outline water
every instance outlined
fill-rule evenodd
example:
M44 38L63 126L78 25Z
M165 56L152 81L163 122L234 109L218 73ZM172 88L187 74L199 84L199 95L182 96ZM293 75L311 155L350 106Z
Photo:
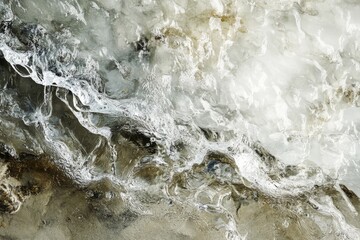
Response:
M360 4L356 1L248 1L218 0L205 1L181 0L162 1L148 0L131 1L111 0L94 1L50 0L1 0L0 5L0 159L0 211L0 237L9 239L99 239L360 239L359 218L359 155L360 144L358 130L360 122L359 101L359 64Z

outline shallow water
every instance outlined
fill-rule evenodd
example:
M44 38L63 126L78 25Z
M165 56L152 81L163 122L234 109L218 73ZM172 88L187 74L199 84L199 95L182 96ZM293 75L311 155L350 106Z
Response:
M358 82L360 65L359 39L360 35L360 3L355 0L292 1L178 0L161 1L151 0L126 1L116 0L87 1L83 0L0 0L0 238L7 239L303 239L360 239L359 164L360 86Z

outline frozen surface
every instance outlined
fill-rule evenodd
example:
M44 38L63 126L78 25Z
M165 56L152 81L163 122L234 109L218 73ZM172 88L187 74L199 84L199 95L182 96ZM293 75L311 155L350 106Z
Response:
M360 239L359 199L360 191L360 41L360 2L355 0L254 1L246 0L97 0L0 0L0 230L0 237L12 239L46 239L53 234L59 239L99 239L100 235L112 239L168 239L300 239ZM19 224L24 227L22 233L17 230Z

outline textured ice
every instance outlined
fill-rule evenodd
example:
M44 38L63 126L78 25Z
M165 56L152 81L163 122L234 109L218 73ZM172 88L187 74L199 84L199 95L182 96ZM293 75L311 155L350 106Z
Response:
M19 191L41 185L41 176L53 185L15 203L17 214L9 216L14 222L42 207L33 200L48 201L49 205L41 216L36 215L37 223L28 223L32 239L45 238L53 231L61 239L80 239L69 220L73 205L56 217L53 212L57 205L74 203L67 194L74 190L81 210L97 227L87 232L89 237L95 229L113 240L119 234L125 239L146 238L135 229L144 228L159 239L170 237L200 239L200 232L207 232L202 238L247 239L360 239L359 216L360 177L359 172L360 142L359 138L360 110L359 70L360 4L356 1L325 0L321 1L302 0L296 1L204 0L134 1L112 0L91 1L83 0L3 0L0 4L0 142L0 165L9 167L9 179L16 179ZM0 221L0 237L23 237L25 233L15 233L11 224L6 229ZM58 220L46 230L37 227L44 215ZM167 220L166 230L160 232L158 220L167 213L174 217ZM190 220L177 230L173 225L184 215ZM44 169L49 168L57 177L50 178ZM199 221L192 227L191 213ZM176 211L163 207L172 205Z

